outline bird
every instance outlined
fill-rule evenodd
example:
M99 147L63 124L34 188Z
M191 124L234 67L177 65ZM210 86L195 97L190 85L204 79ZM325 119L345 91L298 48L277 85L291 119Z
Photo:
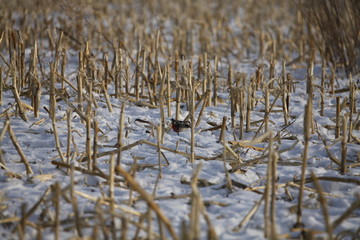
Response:
M185 131L186 130L190 128L191 128L191 124L190 121L185 121L177 120L173 118L171 119L172 127L173 131L177 133L179 136L179 132Z

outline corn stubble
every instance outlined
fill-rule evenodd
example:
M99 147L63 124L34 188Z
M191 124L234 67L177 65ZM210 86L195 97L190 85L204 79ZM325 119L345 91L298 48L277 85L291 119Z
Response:
M317 133L330 157L342 174L347 173L347 144L358 140L351 133L359 125L359 115L356 111L356 82L349 81L349 100L336 96L336 68L340 66L349 74L359 71L359 37L352 35L360 25L359 18L352 18L335 11L339 4L334 1L301 1L297 2L276 0L242 1L181 1L104 1L80 1L73 3L44 0L35 2L35 7L28 1L5 2L0 23L0 106L6 91L11 91L15 103L0 113L3 124L0 142L6 137L10 138L29 176L34 173L12 127L11 118L20 116L26 122L31 111L37 120L41 111L46 111L50 119L58 158L51 161L56 167L65 169L71 180L70 186L63 188L57 183L48 188L34 206L23 206L19 215L13 218L0 218L0 223L11 223L20 239L25 239L26 228L36 229L39 240L46 229L52 229L55 239L61 239L61 230L73 231L76 237L84 237L84 229L92 229L92 238L141 239L140 235L148 239L181 239L199 239L205 235L200 231L200 217L205 219L208 239L219 239L198 189L201 165L195 167L197 159L224 161L226 187L230 194L238 187L262 195L249 212L232 230L240 232L264 202L264 237L274 239L289 237L292 231L299 231L305 236L312 230L302 222L302 197L309 189L304 185L313 180L321 204L328 239L336 237L332 232L360 205L355 202L334 222L330 221L327 209L326 195L318 182L322 179L314 174L306 178L308 145L312 136ZM191 185L192 193L185 196L190 199L189 222L184 222L178 233L167 216L155 201L156 197L147 192L137 183L136 173L140 168L135 160L130 174L121 167L122 153L143 144L158 150L158 163L150 167L159 169L158 181L161 181L164 160L169 164L164 150L186 157L195 169ZM294 166L301 169L301 180L283 184L277 184L277 168L280 151L274 148L276 141L280 143L282 132L271 132L270 114L282 112L285 129L292 124L290 113L291 105L290 97L297 85L288 69L302 63L308 64L307 90L308 102L305 109L304 130L304 150L302 164ZM202 131L217 132L222 147L218 156L201 156L196 154L195 127L205 121L203 114L209 106L216 107L224 103L217 95L225 89L229 90L230 116L222 118L222 124ZM334 107L336 115L335 137L341 140L341 160L335 158L329 145L317 130L313 115L314 81L314 64L316 53L322 56L322 66L320 114L326 115L325 108ZM125 146L125 107L134 105L161 110L159 125L148 123L154 142L144 139ZM190 152L183 152L163 146L166 131L165 118L174 115L179 119L181 103L188 103L189 114L185 119L191 122ZM287 234L278 236L276 222L277 189L296 185L299 189L296 225ZM104 101L109 112L118 111L120 115L116 150L104 152L98 149L98 137L106 135L96 120L98 101ZM235 163L237 170L267 163L268 169L265 187L257 189L239 184L232 179L225 162ZM99 177L109 184L109 192L97 200L75 190L74 171ZM231 138L243 148L261 142L268 142L268 147L260 158L243 162L235 146L230 147L225 139ZM231 66L229 59L245 60L255 56L270 62L269 69L260 65L249 75L239 72ZM79 116L86 131L85 152L78 152L74 139L72 117ZM114 188L119 186L129 190L129 207L125 208L115 201ZM78 210L79 196L95 202L93 212L83 217ZM62 152L57 125L59 121L67 121L67 139L66 152ZM360 11L355 0L346 0L340 10L349 10L349 15L360 16ZM74 219L60 219L63 204L70 204L74 212ZM69 78L69 55L77 56L75 80ZM131 204L141 199L146 202L149 211L141 213L132 208ZM256 122L251 119L259 103L264 103L263 120ZM65 118L59 118L57 106L58 101L64 101L69 108ZM51 219L48 223L31 218L36 210L42 211L42 215ZM342 28L333 28L334 22L324 25L332 14L338 17ZM97 164L104 159L109 162L109 172L100 169ZM40 99L49 94L49 104L41 110ZM281 26L294 22L292 29L286 34L282 33ZM112 106L110 98L120 99L121 106ZM0 144L0 167L6 168ZM246 133L252 133L253 141L243 142ZM336 99L335 106L326 106L327 99ZM275 72L277 61L282 67L279 77ZM26 49L31 49L30 60L26 62ZM241 20L237 10L241 5L244 9ZM332 68L330 77L325 73L326 65ZM171 101L176 101L175 114L171 108ZM136 229L134 236L129 236L129 228ZM263 98L256 96L255 91L261 91ZM110 85L114 86L114 94L108 91ZM173 26L169 30L163 23L169 23ZM313 33L320 29L320 39ZM31 106L24 103L24 99L30 99ZM266 10L276 5L277 11ZM95 93L102 96L100 100L94 97ZM158 25L151 22L157 16ZM77 99L71 103L69 95ZM45 61L45 56L50 56L50 62ZM275 109L281 101L281 110ZM77 161L81 164L75 167L73 161ZM232 23L236 25L238 30L231 28ZM133 197L132 192L136 192L139 198ZM345 110L350 114L341 117ZM330 10L325 13L324 4ZM56 210L53 217L50 208ZM344 38L334 38L335 34ZM295 51L299 57L293 58ZM111 219L110 224L103 219ZM340 181L336 178L327 181ZM295 7L295 12L289 10Z

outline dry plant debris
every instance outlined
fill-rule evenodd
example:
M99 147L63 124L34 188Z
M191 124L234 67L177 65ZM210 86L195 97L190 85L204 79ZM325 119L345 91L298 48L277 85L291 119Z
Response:
M360 235L360 117L359 102L360 10L356 0L286 1L279 0L235 1L210 0L188 1L143 0L95 1L14 0L1 2L0 41L0 239L202 239L311 239L315 238L354 239ZM187 131L176 133L171 130L171 119L186 121Z

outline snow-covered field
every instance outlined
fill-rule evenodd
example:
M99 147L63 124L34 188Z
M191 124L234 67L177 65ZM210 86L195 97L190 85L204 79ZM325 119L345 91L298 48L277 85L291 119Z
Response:
M98 106L91 106L99 128L97 143L97 174L86 172L86 123L73 111L71 115L71 135L68 139L67 110L72 109L63 99L58 99L56 106L56 124L61 150L75 168L73 172L73 185L69 168L55 166L61 162L55 143L52 119L45 108L49 109L50 89L43 83L39 117L35 118L31 110L26 110L27 122L16 113L16 101L10 88L5 87L0 108L0 129L6 129L6 111L10 116L10 126L33 172L28 174L8 132L1 132L0 144L3 162L0 169L0 239L53 239L57 230L61 239L70 239L78 236L103 239L112 236L111 225L115 224L117 238L133 239L139 227L139 238L150 236L154 239L161 238L161 230L169 239L173 238L168 228L154 211L149 201L156 204L169 221L177 236L192 229L196 223L194 215L198 214L202 239L207 239L210 223L219 239L264 239L264 193L267 180L268 159L268 141L251 142L264 119L264 90L256 91L250 131L244 131L243 139L239 140L239 112L235 115L236 126L232 129L230 118L231 113L229 89L226 85L228 72L228 61L220 56L219 63L219 103L205 108L200 123L195 129L195 163L189 162L191 130L177 134L170 129L171 118L175 116L176 101L171 102L171 116L167 116L167 110L165 106L165 130L161 153L162 166L160 175L157 133L154 127L160 125L160 109L140 105L123 97L118 99L111 97L112 113L108 109L104 95L101 91L93 94ZM321 62L317 60L315 67L313 113L315 133L310 135L306 173L307 182L304 189L302 215L303 229L307 234L326 239L327 235L326 220L332 227L333 235L341 239L359 239L360 229L360 194L359 141L358 112L353 115L353 136L347 146L346 159L349 166L347 174L341 174L340 167L331 160L323 142L325 140L331 155L341 162L341 138L335 139L336 97L340 96L342 101L349 96L349 91L341 91L332 95L326 86L324 117L320 115ZM273 150L279 154L277 170L275 213L275 225L278 238L300 238L301 230L293 228L296 222L304 143L304 111L308 98L306 91L307 65L288 66L287 71L292 74L296 90L290 94L289 123L285 125L281 98L277 99L269 117L269 129L278 137L274 139ZM124 127L122 143L121 168L131 173L136 182L151 198L147 201L128 181L124 181L123 174L115 175L114 206L109 205L111 155L99 156L105 152L113 151L116 163L121 104L124 104ZM245 72L247 86L259 63L264 63L265 83L271 63L250 58L246 61L233 58L230 63L234 72ZM221 126L223 116L227 117L225 137L227 143L244 162L238 162L228 151L223 163L223 144L218 141L221 129L209 130L214 124ZM70 51L65 77L73 84L77 85L78 61L77 53ZM311 177L312 172L318 177L326 202L327 217ZM54 52L48 52L43 60L44 74L49 74L50 68L48 64L54 57ZM68 101L78 106L76 90L65 84L69 96ZM336 90L349 88L349 79L339 77L335 84ZM200 166L199 185L191 184L194 172ZM181 120L188 115L188 104L184 101L181 108ZM281 78L281 62L277 62L275 78ZM254 207L258 206L251 218L238 227ZM22 103L31 105L31 100L25 96L20 96ZM181 61L185 65L191 60L196 63L198 55ZM342 117L349 112L349 107L345 104L341 112ZM270 93L270 105L275 101L276 91ZM131 64L131 84L134 84L134 65ZM30 61L31 46L26 51L26 62ZM356 90L355 97L358 111L360 93ZM231 189L227 184L227 171L233 183ZM112 82L107 91L110 95L115 92ZM11 74L3 86L11 86ZM230 141L242 142L242 146L235 147ZM195 115L196 121L201 109L202 103L197 109ZM91 148L93 143L94 132L91 128ZM214 60L210 59L210 68L214 70ZM6 68L5 62L0 60L0 67ZM85 113L87 105L85 100L82 105ZM359 76L353 76L353 81L358 82ZM205 206L205 214L199 209L193 210ZM263 128L257 136L266 133ZM70 138L70 151L66 150ZM130 53L135 58L137 50ZM176 81L172 71L171 80ZM276 80L274 90L280 81ZM62 87L58 82L56 89ZM103 63L97 63L100 69ZM340 219L340 224L333 223ZM88 94L85 88L84 95Z

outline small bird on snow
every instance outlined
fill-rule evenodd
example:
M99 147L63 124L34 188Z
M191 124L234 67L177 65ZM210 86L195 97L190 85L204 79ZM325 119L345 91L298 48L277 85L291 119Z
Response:
M172 118L171 120L172 124L172 127L173 131L177 132L178 136L180 134L178 133L186 130L190 128L191 128L191 124L190 121L186 121L176 120Z

